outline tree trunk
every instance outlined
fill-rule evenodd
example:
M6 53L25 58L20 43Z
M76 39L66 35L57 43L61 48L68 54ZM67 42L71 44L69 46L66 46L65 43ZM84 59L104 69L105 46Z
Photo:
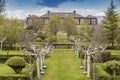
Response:
M93 66L93 80L96 80L96 61L94 61Z
M76 53L76 47L75 50L74 55L76 56L77 51Z
M30 72L29 77L30 75L30 80L33 80L32 72Z
M67 37L68 35L68 42L69 40L70 35L68 33Z
M0 39L1 46L1 50L2 52L3 43L6 39L6 37L4 38L1 40Z
M39 55L36 61L37 69L37 76L40 80L40 63L39 65L40 61L39 58L40 60Z
M81 51L79 51L80 59L80 68L83 69L84 68L82 59L82 55Z
M19 50L22 51L22 43L19 43Z
M34 63L29 71L29 74L30 80L33 80L33 75L34 65Z
M1 47L1 52L3 48L2 49L3 45L3 42L5 41L0 41Z
M112 41L112 49L114 49L114 41Z
M42 72L43 68L43 57L42 55L40 59L42 60L40 60L41 66L40 65L41 69Z
M80 56L81 67L82 65L83 67L82 57L82 53L79 52Z
M112 49L114 49L114 31L112 29L112 35L111 35L113 39L112 40L111 45L112 43Z
M84 74L88 73L87 72L86 69L87 65L86 62L87 64L86 58L87 60L87 54L85 54L84 57Z
M2 41L0 42L1 46L1 52L2 50Z
M88 54L87 59L87 77L91 78L90 77L90 54L88 52L87 56Z
M79 58L79 54L78 56L79 52L78 47L76 51L77 51L77 58Z

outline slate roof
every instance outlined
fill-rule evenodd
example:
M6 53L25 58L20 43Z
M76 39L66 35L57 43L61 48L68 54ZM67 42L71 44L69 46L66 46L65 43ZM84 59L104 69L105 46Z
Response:
M97 17L90 15L89 15L85 17L77 13L75 12L77 11L69 12L52 12L48 11L47 13L39 17L40 16L32 15L28 15L30 16L26 18L30 19L28 18L34 18L32 19L37 18L46 18L47 19L52 16L56 14L60 16L62 18L68 15L70 15L74 17L75 18L79 18L77 19L81 18L85 19L83 18L90 19L90 18L93 19L97 18Z
M66 15L70 15L75 17L76 18L86 18L81 15L73 12L50 12L48 13L47 13L41 16L41 18L47 18L51 17L51 16L56 14L60 16L62 18L66 16Z
M38 16L34 15L30 15L26 18L33 18L31 19L36 18L34 19L39 18Z
M87 18L97 18L95 16L89 15L87 16L85 17Z

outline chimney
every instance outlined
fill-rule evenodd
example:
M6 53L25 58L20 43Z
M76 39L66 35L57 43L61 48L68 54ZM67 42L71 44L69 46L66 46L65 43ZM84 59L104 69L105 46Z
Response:
M74 17L76 17L76 11L73 11Z
M49 10L47 13L49 18L50 12Z

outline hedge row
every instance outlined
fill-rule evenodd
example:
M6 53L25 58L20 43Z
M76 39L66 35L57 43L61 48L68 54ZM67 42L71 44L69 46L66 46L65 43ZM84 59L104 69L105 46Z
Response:
M14 56L18 56L23 57L28 63L28 59L26 55L0 55L0 63L5 63L9 58ZM34 59L33 57L32 59Z
M119 61L120 59L120 55L111 55L111 53L107 51L105 52L104 52L100 54L100 58L98 62L106 62L111 60L115 60Z
M3 50L20 50L20 47L18 46L14 46L16 47L12 46L3 46ZM21 49L24 49L26 47L21 47Z
M111 55L111 60L118 60L116 61L120 60L120 55Z
M8 77L4 76L0 76L0 80L30 80L29 77L25 76L27 77L23 76L19 77L20 76L6 76Z
M100 76L96 78L98 79L96 80L120 80L120 76Z
M0 80L30 80L29 76L0 76ZM33 78L35 78L37 75L37 69L35 65L34 68L32 75L33 73ZM35 79L33 79L33 80L34 80Z
M5 63L7 59L8 60L10 57L17 56L24 57L27 61L26 56L22 55L0 55L0 63Z
M112 50L110 49L118 50L119 49L118 46L114 46L114 48L111 46L107 46L106 50L107 49Z

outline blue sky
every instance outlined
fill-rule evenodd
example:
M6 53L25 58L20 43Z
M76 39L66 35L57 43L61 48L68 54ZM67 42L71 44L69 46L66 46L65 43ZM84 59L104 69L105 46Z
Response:
M49 10L52 12L74 12L72 11L76 10L76 12L84 16L91 15L89 14L96 16L102 16L104 15L104 11L108 8L110 4L110 0L7 0L6 9L6 13L7 17L12 18L24 19L29 15L35 15L40 16L44 14ZM120 8L120 4L119 0L114 0L114 2L117 6L117 9L119 12Z

